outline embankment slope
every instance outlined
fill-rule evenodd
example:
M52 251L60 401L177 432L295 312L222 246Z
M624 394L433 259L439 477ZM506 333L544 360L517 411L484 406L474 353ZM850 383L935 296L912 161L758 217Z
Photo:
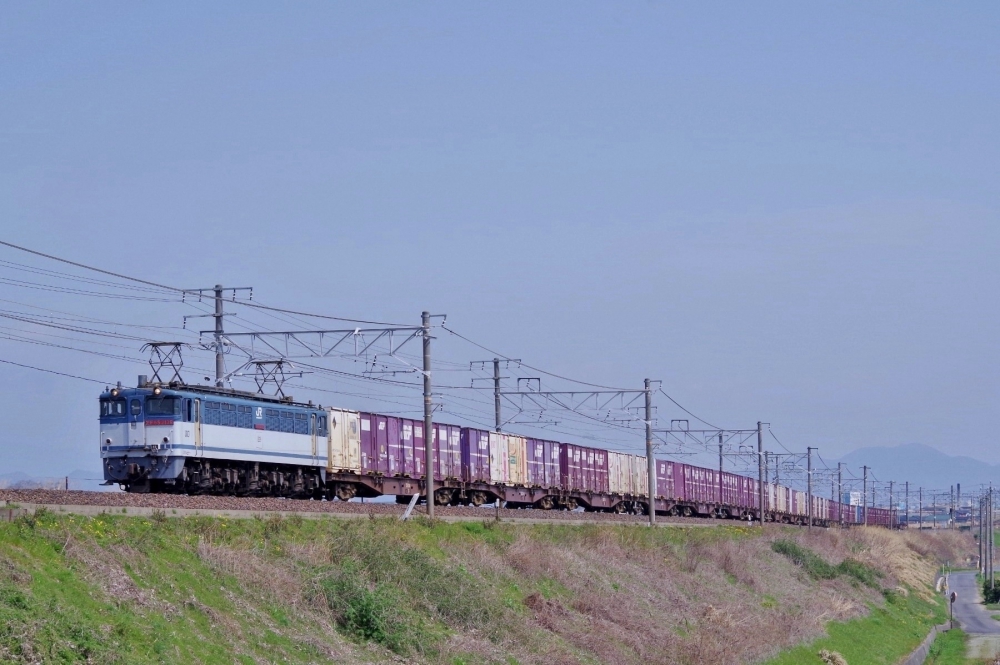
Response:
M187 663L592 663L760 663L786 648L821 637L828 623L856 618L886 604L884 589L910 588L925 596L938 558L959 559L968 543L959 534L905 535L865 529L846 531L773 528L650 529L636 526L509 525L486 522L448 524L380 518L347 520L169 518L161 513L149 518L105 515L93 518L42 513L0 525L0 662ZM933 605L916 599L915 611L933 622Z

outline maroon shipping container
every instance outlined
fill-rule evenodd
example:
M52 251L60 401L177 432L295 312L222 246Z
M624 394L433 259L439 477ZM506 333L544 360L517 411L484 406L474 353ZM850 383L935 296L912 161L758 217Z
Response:
M453 479L462 479L461 434L461 427L452 425L433 423L433 435L435 459L435 480L452 478Z
M423 422L414 420L399 418L399 431L400 445L402 450L403 464L402 474L411 477L419 477L423 475L424 461L423 456L424 452L422 432ZM419 440L419 450L417 446L417 440Z
M608 493L610 488L608 461L608 454L606 450L600 449L595 449L595 460L594 464L595 478L595 492Z
M592 492L608 492L608 464L606 451L572 444L560 444L560 474L563 488L573 491Z
M426 476L425 455L426 449L425 445L424 428L423 421L410 421L412 428L412 434L411 457L412 461L411 468L413 469L412 475L417 478Z
M657 479L656 496L672 500L682 500L685 498L683 478L678 469L679 463L666 460L656 460L656 473Z
M491 482L490 465L490 450L489 443L490 431L467 428L461 428L461 444L462 478L465 482L482 482L487 483Z
M392 476L403 474L404 466L404 450L400 444L399 419L370 413L360 413L361 426L360 439L362 473Z
M526 442L527 452L527 463L528 485L543 487L552 487L560 484L560 443L552 441L528 438ZM489 478L488 460L486 474Z
M683 464L682 469L686 491L686 500L694 502L712 502L717 494L716 488L718 483L717 476L718 472L709 469Z

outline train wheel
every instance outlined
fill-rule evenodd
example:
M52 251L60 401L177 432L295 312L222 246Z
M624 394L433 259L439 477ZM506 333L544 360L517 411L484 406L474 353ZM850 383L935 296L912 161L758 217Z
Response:
M720 508L718 511L718 517L721 519L728 519L730 516L729 511L725 508Z
M578 507L578 501L574 498L569 498L565 500L564 508L569 511L575 511Z
M627 512L627 507L623 501L614 505L611 509L613 513L621 514Z
M682 510L682 515L685 517L691 517L693 514L693 510L689 507L684 507Z
M669 515L675 517L679 515L679 510L677 506L672 506L668 512Z
M546 496L541 499L536 504L539 509L546 510L552 510L555 506L555 502L553 496Z
M446 488L442 488L434 492L435 504L438 505L447 505L451 503L453 498L453 490Z
M342 501L349 501L357 495L357 486L353 483L337 483L335 487L335 496Z

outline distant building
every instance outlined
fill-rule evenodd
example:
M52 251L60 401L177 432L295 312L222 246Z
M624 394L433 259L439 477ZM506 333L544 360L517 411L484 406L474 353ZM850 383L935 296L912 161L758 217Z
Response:
M863 500L863 493L859 491L849 491L843 493L841 502L852 506L860 506L864 505Z

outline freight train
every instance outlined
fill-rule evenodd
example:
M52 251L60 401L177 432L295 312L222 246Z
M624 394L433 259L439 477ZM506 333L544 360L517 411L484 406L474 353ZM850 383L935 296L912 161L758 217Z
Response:
M137 388L109 388L100 397L100 448L105 484L117 484L129 492L241 495L338 500L393 495L401 502L424 492L426 438L423 421L328 407L229 389L177 384L152 384L141 377ZM655 459L656 484L651 502L646 457L609 450L435 422L431 434L436 505L481 505L502 501L509 507L645 514L652 508L656 514L761 520L757 479L662 459ZM766 482L764 520L805 525L809 514L807 493L775 484ZM864 520L859 507L812 496L814 525L859 524ZM869 507L866 520L872 525L896 527L895 510Z

